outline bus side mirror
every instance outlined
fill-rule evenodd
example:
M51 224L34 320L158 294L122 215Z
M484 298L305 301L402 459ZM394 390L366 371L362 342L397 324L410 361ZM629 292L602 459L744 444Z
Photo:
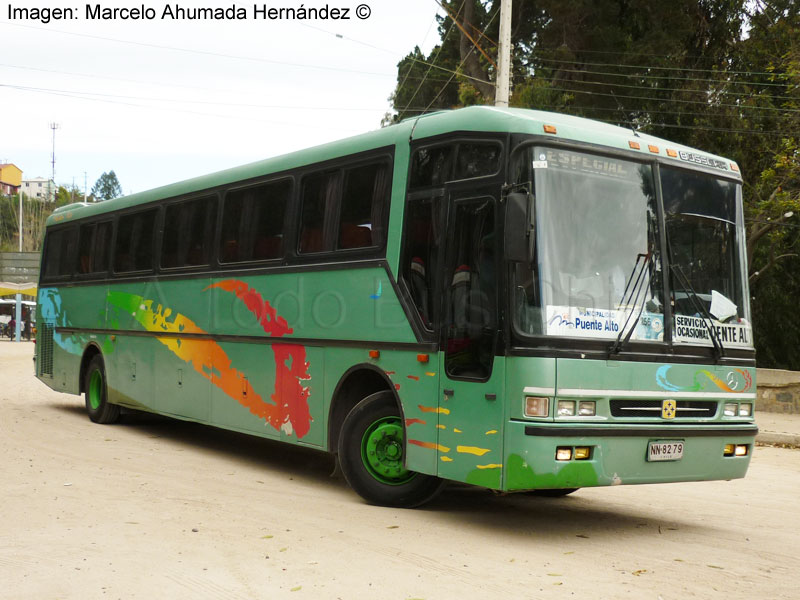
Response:
M532 196L523 192L511 192L506 198L504 249L505 258L509 261L527 263L532 259L531 250L533 246L531 239L533 228L531 224L530 212Z

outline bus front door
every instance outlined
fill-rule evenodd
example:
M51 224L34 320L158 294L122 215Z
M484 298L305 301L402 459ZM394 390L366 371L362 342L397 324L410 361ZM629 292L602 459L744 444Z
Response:
M496 356L498 323L497 314L497 259L495 232L495 199L491 196L452 198L450 218L452 236L448 244L445 274L443 351L440 355L440 389L438 423L438 472L440 476L499 490L502 482L504 405L503 398L505 376L503 357Z

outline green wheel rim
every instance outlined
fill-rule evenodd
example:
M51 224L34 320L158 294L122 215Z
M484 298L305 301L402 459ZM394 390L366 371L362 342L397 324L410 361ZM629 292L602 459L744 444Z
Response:
M403 430L400 418L391 416L378 419L369 426L362 437L361 449L362 461L367 470L373 478L385 484L394 485L401 485L411 480L416 474L403 467Z
M95 370L91 376L89 386L89 402L92 410L96 410L100 407L101 403L103 387L103 376L99 370Z

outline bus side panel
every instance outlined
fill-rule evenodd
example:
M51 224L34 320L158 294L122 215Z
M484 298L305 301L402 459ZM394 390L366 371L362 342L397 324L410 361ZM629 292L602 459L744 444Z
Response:
M107 310L107 328L117 330L112 352L105 357L109 398L111 402L143 410L158 411L158 404L155 392L155 356L161 344L156 336L148 335L158 330L158 309L164 307L159 301L159 286L157 282L129 281L110 285L106 296Z
M155 387L156 405L159 412L206 423L210 418L211 395L211 385L208 378L211 374L211 359L215 343L211 340L201 339L158 337L158 343L153 344L156 376ZM210 283L210 278L195 278L186 280L165 279L158 283L156 299L158 303L153 310L154 319L164 318L160 328L165 330L182 329L190 334L193 328L200 330L205 328L210 319L210 298L204 291Z

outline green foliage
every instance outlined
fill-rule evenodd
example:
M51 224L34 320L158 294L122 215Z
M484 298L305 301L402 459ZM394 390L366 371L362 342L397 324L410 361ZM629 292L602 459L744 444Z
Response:
M115 172L112 170L102 174L98 179L92 188L91 193L98 201L103 201L115 198L122 195L122 189Z
M667 4L642 0L514 0L512 23L512 105L567 113L631 127L735 160L743 172L749 272L759 364L800 369L800 333L793 301L800 293L800 214L800 0L675 0ZM494 82L494 69L481 53L477 63L468 51L473 45L452 22L452 14L494 60L496 56L499 0L445 1L448 14L439 21L440 44L426 57L417 49L400 62L393 106L401 118L437 109L492 102L494 97L478 79Z

